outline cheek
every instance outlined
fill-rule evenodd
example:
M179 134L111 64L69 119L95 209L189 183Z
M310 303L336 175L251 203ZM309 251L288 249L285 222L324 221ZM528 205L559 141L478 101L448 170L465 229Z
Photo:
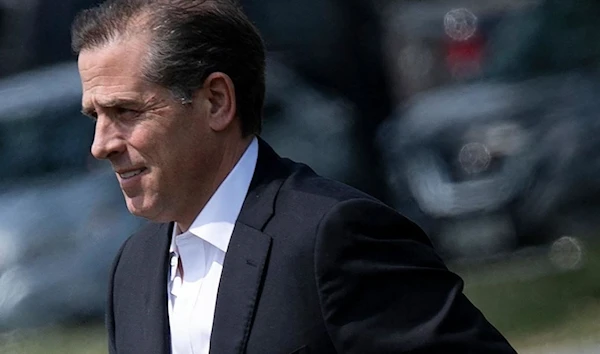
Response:
M177 174L187 175L186 170L202 168L209 156L214 153L216 146L210 130L199 116L195 119L183 114L166 115L150 115L147 120L138 123L136 127L131 130L128 141L133 154L139 155L144 162L153 167L158 167L163 178L173 179L177 180Z
M141 125L131 130L127 140L130 150L129 152L134 163L135 162L144 163L151 166L160 163L160 161L164 159L163 155L170 149L173 143L169 138L167 132L159 127L154 127L148 124L144 125ZM140 157L143 161L137 161Z

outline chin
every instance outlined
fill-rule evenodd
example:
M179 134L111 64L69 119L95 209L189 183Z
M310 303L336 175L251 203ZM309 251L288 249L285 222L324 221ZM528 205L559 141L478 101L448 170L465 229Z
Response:
M143 209L132 207L128 204L127 207L130 213L135 216L137 217L141 217L150 220L148 211Z
M126 197L126 202L127 208L131 214L135 216L144 218L152 221L153 209L156 209L153 207L153 203L148 203L148 201L143 198L139 197L130 198Z
M171 221L161 210L158 206L159 205L158 201L140 197L135 197L133 198L126 198L126 204L129 211L134 216L143 218L152 222L160 223L167 222Z

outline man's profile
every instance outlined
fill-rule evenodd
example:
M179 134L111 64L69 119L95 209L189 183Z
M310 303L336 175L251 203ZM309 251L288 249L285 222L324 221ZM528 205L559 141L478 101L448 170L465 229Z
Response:
M372 197L343 184L320 177L307 166L280 157L259 137L265 91L265 47L257 31L233 0L113 0L81 13L74 22L72 40L83 85L82 110L96 121L92 155L111 162L130 212L153 222L129 238L121 248L111 269L107 316L110 353L214 353L218 354L323 353L515 353L507 342L462 293L463 281L445 267L423 232L415 224Z

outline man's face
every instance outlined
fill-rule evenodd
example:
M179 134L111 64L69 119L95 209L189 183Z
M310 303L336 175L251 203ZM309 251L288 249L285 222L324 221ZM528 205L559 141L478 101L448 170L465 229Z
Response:
M82 105L84 112L96 120L95 135L91 150L95 158L110 160L126 200L127 207L133 214L159 222L174 221L178 216L190 213L190 209L202 198L214 178L213 171L218 167L219 155L218 145L207 121L207 106L202 98L202 89L198 91L192 104L184 105L165 88L144 80L141 74L147 48L146 38L129 37L101 47L82 51L79 56L78 65L83 87Z

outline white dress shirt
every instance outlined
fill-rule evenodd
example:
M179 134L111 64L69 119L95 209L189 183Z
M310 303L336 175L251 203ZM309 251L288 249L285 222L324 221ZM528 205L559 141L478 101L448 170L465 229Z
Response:
M258 143L255 137L241 158L198 215L187 232L180 234L176 223L174 227L170 250L171 254L171 263L168 282L168 305L172 354L208 354L217 295L224 259L234 227L250 184L256 165L258 153Z

